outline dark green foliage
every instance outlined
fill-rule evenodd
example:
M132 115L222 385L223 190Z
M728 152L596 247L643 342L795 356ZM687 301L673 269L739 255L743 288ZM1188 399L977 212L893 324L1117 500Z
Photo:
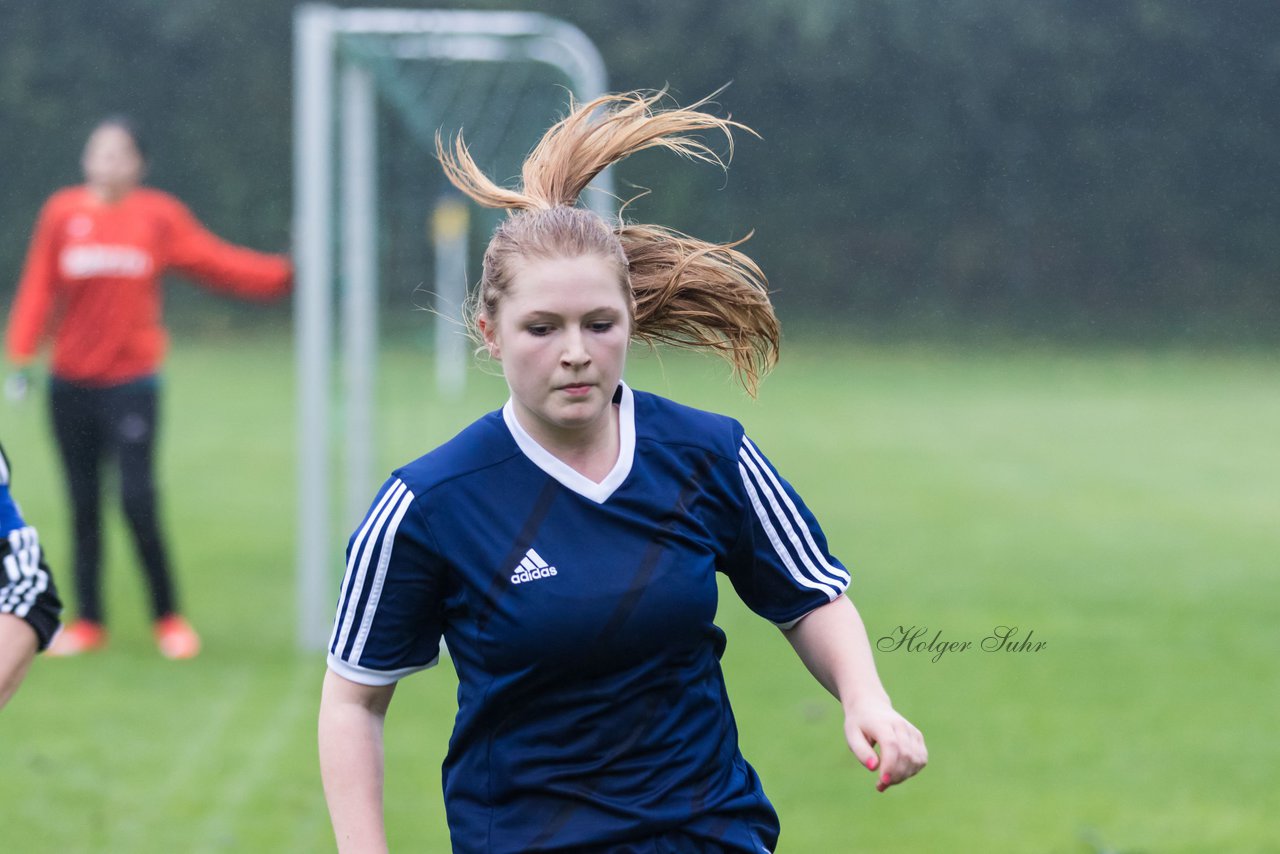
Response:
M1059 336L1187 335L1226 341L1274 339L1280 316L1279 174L1273 155L1280 117L1280 6L1261 0L1216 4L1163 0L1021 2L1017 0L873 0L613 2L462 2L453 7L537 9L578 24L602 49L614 89L669 87L685 103L733 81L719 100L724 109L761 132L763 141L742 138L730 176L642 156L618 169L619 182L653 189L632 212L716 240L757 230L750 247L767 270L787 318L909 330L980 327ZM78 150L92 121L108 111L130 111L151 131L153 183L179 193L216 231L267 249L288 245L291 114L291 1L164 2L160 0L0 0L0 162L5 163L0 219L0 297L8 296L39 201L55 186L76 180Z

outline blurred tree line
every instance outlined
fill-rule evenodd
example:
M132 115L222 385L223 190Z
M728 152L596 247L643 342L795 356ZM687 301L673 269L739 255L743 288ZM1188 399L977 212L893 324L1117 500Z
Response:
M682 104L732 82L717 103L764 138L741 136L729 174L638 156L618 168L618 183L652 189L632 213L721 241L756 231L748 249L765 267L787 320L896 332L1000 331L1068 338L1179 337L1224 341L1275 341L1280 323L1280 176L1275 153L1280 110L1280 3L1256 0L1217 4L1191 0L714 0L536 0L532 2L456 2L450 8L538 10L571 21L594 40L607 60L613 90L668 86ZM104 114L125 110L150 130L151 183L179 194L218 233L268 250L288 247L290 210L292 1L266 0L0 0L0 297L7 306L38 207L52 189L78 180L78 152L91 125ZM438 8L439 3L385 2L356 5Z

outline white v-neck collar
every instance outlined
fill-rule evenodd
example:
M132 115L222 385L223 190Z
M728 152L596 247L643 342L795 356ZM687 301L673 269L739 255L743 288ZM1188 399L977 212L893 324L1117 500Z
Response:
M625 480L629 474L634 460L635 440L634 401L631 389L624 383L620 383L619 418L619 452L614 467L599 484L581 474L546 450L521 426L515 414L513 401L509 398L502 410L504 421L516 444L527 458L548 475L572 491L602 505Z

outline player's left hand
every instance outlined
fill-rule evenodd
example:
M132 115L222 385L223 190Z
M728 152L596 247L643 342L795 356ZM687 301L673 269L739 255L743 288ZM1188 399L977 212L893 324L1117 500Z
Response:
M926 764L928 757L924 739L919 730L897 712L886 699L869 699L856 703L847 710L844 723L846 739L851 750L863 765L873 772L877 772L876 790L883 793L891 786L902 782L918 773Z

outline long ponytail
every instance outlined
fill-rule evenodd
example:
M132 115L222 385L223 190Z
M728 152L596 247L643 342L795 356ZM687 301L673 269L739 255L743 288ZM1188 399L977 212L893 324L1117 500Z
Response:
M511 282L517 259L567 257L596 254L613 261L634 300L632 337L650 344L665 343L684 348L713 350L732 364L745 389L753 395L762 376L777 362L781 331L770 302L766 277L752 259L737 249L742 240L726 244L711 243L658 226L623 223L611 225L577 203L583 190L603 169L647 148L664 148L691 159L725 167L725 161L696 134L709 131L723 132L732 155L732 129L755 133L742 124L698 110L706 99L686 108L655 109L665 92L605 95L572 109L568 116L549 129L525 161L519 189L502 188L491 181L475 163L460 133L448 147L437 134L437 152L448 180L482 206L507 209L512 213L496 230L488 245L474 310L494 315Z

